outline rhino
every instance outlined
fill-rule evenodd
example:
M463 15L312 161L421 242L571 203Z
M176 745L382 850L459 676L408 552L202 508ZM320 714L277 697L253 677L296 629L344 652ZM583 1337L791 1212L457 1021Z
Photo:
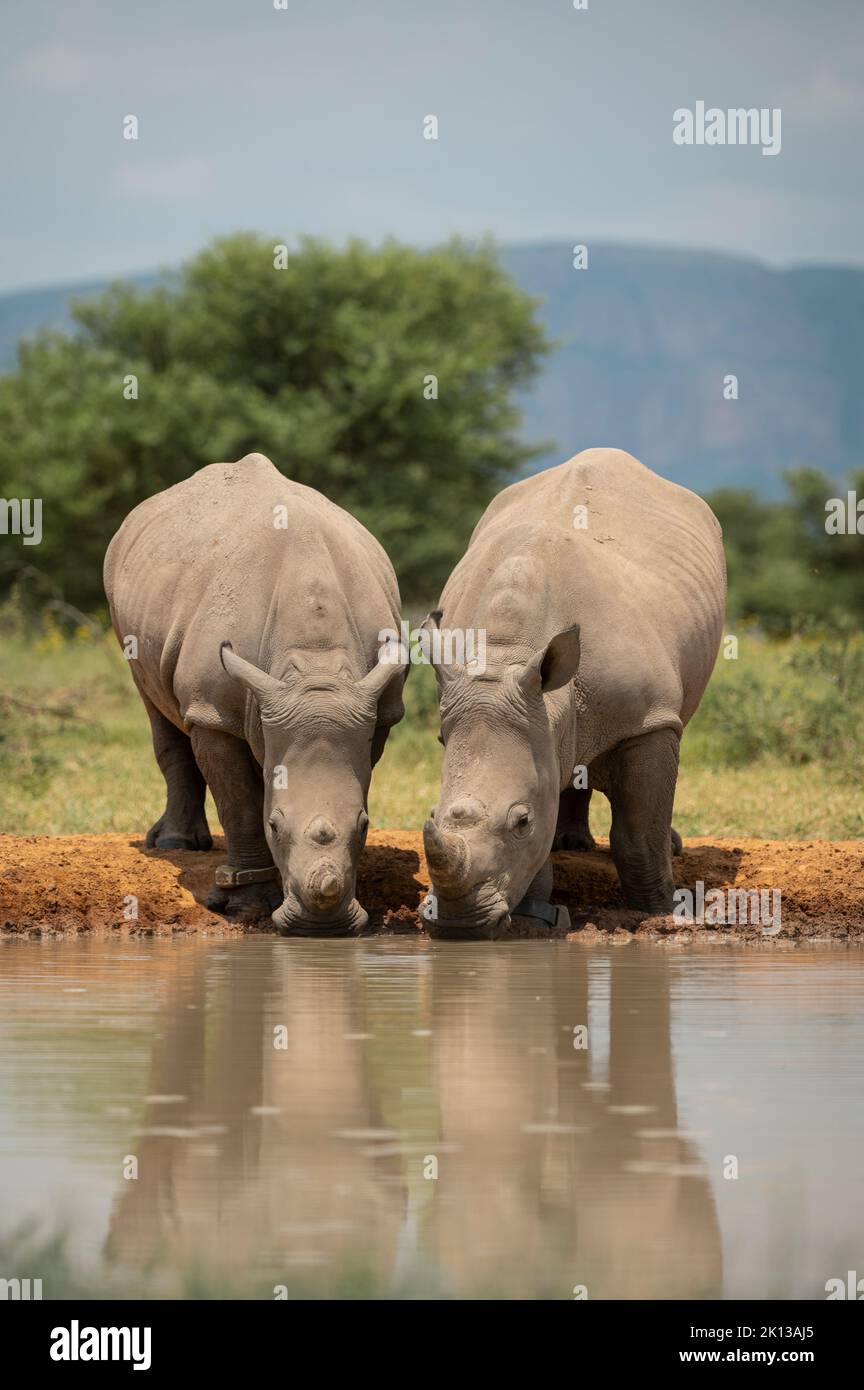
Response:
M552 849L592 849L588 815L592 789L602 791L612 804L611 852L627 905L648 915L669 913L673 904L672 853L682 847L671 820L682 732L696 710L711 674L722 634L726 580L721 528L707 504L693 493L662 478L626 452L596 447L505 489L487 506L425 629L480 634L485 640L484 662L437 661L443 765L439 803L423 829L434 911L424 910L432 935L495 937L505 930L513 912L554 923L560 916L550 905Z
M401 652L379 644L379 632L400 631L400 600L396 577L384 550L356 519L315 490L284 477L263 454L251 454L234 463L215 463L139 504L127 517L107 548L103 576L113 624L150 719L155 756L167 784L167 808L146 835L147 848L208 850L212 843L205 815L205 793L209 785L226 837L227 864L217 869L207 906L234 920L249 921L269 912L283 934L351 933L363 928L368 918L356 899L356 867L368 828L367 799L372 769L383 751L389 731L403 716L402 688L408 668Z

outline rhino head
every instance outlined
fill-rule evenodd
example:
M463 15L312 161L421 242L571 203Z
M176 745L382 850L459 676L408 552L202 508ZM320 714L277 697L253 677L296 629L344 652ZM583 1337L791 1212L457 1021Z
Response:
M508 925L510 915L548 859L555 833L562 776L562 744L570 701L553 693L565 689L578 670L580 649L578 626L561 633L526 661L494 660L480 674L458 665L436 667L440 698L441 738L444 748L440 802L424 826L424 846L438 914L428 924L431 935L495 937Z
M281 681L241 658L224 642L220 652L224 669L254 695L260 714L264 745L264 832L275 864L281 875L285 901L273 914L273 920L284 934L352 933L363 928L369 918L355 898L358 857L365 844L368 827L367 800L372 769L383 750L389 726L402 716L401 689L406 672L403 650L382 647L377 665L358 681L343 661L322 670L314 664L296 668ZM389 689L391 697L385 712L382 698Z

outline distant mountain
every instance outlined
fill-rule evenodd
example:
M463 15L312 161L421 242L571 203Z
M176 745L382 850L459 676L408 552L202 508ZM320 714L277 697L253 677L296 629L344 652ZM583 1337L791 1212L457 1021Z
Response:
M44 328L71 329L72 321L69 312L69 300L76 298L86 298L102 292L110 281L102 280L69 284L9 293L0 296L0 372L13 369L16 361L16 348L19 338ZM117 278L147 289L158 282L161 277L156 273L142 273Z
M864 269L805 267L780 272L748 260L705 253L611 245L589 247L587 270L573 270L571 247L559 244L505 247L502 261L524 290L544 297L543 319L560 345L523 405L528 438L555 437L558 459L595 444L626 448L664 475L702 491L725 485L756 487L767 494L779 490L779 470L802 463L820 466L832 477L864 464ZM730 373L738 377L738 400L724 400L723 381Z
M714 254L635 246L588 245L588 269L574 270L571 246L557 243L501 247L502 262L525 291L542 299L540 314L557 345L532 390L522 399L527 439L555 442L536 467L559 461L587 446L612 445L629 450L662 474L704 492L721 485L752 486L767 494L778 490L780 469L804 463L819 466L835 478L864 463L864 269L812 267L776 271L757 262ZM68 327L68 297L95 293L105 287L103 282L0 295L0 370L13 367L17 338L44 326ZM738 400L724 400L723 379L733 373L738 379ZM156 283L158 275L127 277L143 287Z

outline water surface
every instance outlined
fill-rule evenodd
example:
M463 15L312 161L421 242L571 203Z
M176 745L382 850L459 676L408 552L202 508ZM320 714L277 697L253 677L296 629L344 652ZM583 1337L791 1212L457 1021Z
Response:
M609 949L555 943L432 943L396 938L359 941L187 940L3 941L0 945L0 1234L31 1217L41 1231L64 1229L72 1269L106 1291L188 1293L190 1269L209 1290L324 1295L357 1293L570 1298L583 1287L590 1297L825 1297L825 1280L864 1268L864 951L854 949L667 948L636 943Z

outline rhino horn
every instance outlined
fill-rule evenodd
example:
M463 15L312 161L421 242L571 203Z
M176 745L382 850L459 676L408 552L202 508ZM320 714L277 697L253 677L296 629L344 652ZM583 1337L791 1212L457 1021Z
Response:
M321 861L309 874L306 885L306 895L311 905L318 910L324 911L335 908L343 897L343 882L336 866L328 861Z
M460 835L442 832L432 819L426 821L423 828L424 848L431 876L436 885L442 888L454 888L464 885L470 866L470 853L465 839Z

